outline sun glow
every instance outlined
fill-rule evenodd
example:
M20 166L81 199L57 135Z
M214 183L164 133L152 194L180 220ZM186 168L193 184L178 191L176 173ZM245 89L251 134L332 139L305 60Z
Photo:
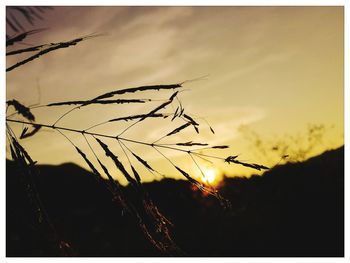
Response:
M206 168L204 169L203 170L203 174L201 177L202 182L209 185L214 186L218 185L219 184L221 180L221 175L220 177L219 172L217 169L211 168Z
M208 169L204 171L204 180L209 183L213 183L215 181L216 175L216 171L213 169Z

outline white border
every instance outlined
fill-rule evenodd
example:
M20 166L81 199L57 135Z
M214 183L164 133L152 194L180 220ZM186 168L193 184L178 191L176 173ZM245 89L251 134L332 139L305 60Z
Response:
M347 48L349 47L349 14L348 5L345 0L322 0L314 1L310 0L306 1L297 0L291 1L253 1L249 0L243 1L224 1L220 0L214 1L185 1L181 0L175 1L142 1L138 0L118 1L95 1L85 0L73 1L69 0L53 1L40 1L36 0L28 1L10 1L6 0L0 11L2 33L3 39L1 45L4 55L5 51L5 6L8 5L56 5L60 6L65 5L78 5L82 6L93 5L108 5L112 6L119 5L160 5L187 6L210 5L231 6L229 5L242 6L249 6L253 5L260 6L345 6L345 63L344 67L345 85L344 97L345 103L345 120L349 119L349 78L347 74L349 62L349 53ZM269 262L271 261L278 262L282 261L287 262L302 262L306 261L311 262L343 262L349 259L349 227L345 224L345 258L252 258L191 258L187 259L181 258L100 258L85 258L82 260L94 262L97 260L110 261L135 261L144 262L145 260L154 262L173 261L177 260L206 261L220 260L222 262L235 261L252 262L261 261ZM25 260L29 262L66 260L71 261L81 261L83 258L71 258L67 259L55 258L27 258L23 259L15 258L5 258L5 190L5 126L4 121L0 121L0 139L2 143L1 148L0 162L2 174L1 187L1 211L3 212L0 221L1 236L0 240L0 260L11 261ZM1 61L2 75L2 85L0 95L3 102L5 101L6 90L5 55ZM349 195L346 191L350 189L349 184L350 180L346 179L349 175L349 168L345 161L345 206L348 208L349 200ZM349 126L347 121L345 121L345 144L347 145L349 130ZM350 220L348 214L349 209L345 209L345 222ZM350 156L349 149L345 146L345 159ZM5 117L5 104L3 104L2 113Z

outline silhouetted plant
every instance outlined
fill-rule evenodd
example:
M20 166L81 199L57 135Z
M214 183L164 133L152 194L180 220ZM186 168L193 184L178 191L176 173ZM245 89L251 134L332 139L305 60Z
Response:
M264 138L259 134L251 129L247 126L241 126L240 131L251 144L256 151L258 155L268 162L271 163L279 159L278 165L288 161L291 162L300 162L304 161L311 156L312 152L320 145L325 146L323 139L328 127L322 124L308 124L306 130L303 134L298 133L296 134L290 134L280 137L275 137L272 139Z
M173 166L176 171L193 185L206 193L216 197L224 207L229 207L229 203L213 186L200 182L163 153L163 150L170 150L182 153L189 156L204 177L205 175L197 161L199 159L213 159L244 166L257 170L269 169L268 167L253 163L248 163L238 160L238 156L232 156L224 157L206 154L197 150L214 149L227 149L227 145L211 145L205 142L178 142L171 144L160 143L161 140L182 132L190 127L200 134L201 122L186 111L181 102L179 95L187 81L178 83L162 85L155 85L113 90L86 100L54 102L44 105L27 107L15 99L7 101L7 109L12 108L16 111L6 116L6 131L12 158L20 168L19 172L26 178L27 190L37 212L38 222L42 225L48 225L55 236L55 242L60 251L65 251L71 246L66 242L61 240L50 221L41 202L35 186L35 162L19 142L20 139L28 139L44 129L54 130L66 138L85 162L98 182L106 187L119 207L131 214L144 234L153 245L162 252L168 254L178 254L182 253L171 238L170 231L171 222L165 218L153 203L142 184L143 180L143 174L135 168L140 164L153 174L163 175L163 171L158 171L145 157L137 153L131 145L142 145L156 151ZM92 105L102 106L126 104L134 105L147 103L161 101L158 105L148 111L116 117L81 129L59 126L59 122L77 109L83 110ZM6 69L6 71L11 71L55 50L70 47L97 35L90 35L65 42L37 45L37 46L24 49L18 49L7 52L7 56L27 53L32 54ZM128 138L124 134L134 126L141 125L152 118L156 118L169 127L169 132L152 142ZM32 110L43 107L73 107L58 118L53 124L37 123ZM132 201L127 198L121 184L113 177L110 169L98 154L98 149L103 151L106 156L112 161L115 167L130 185L138 196L137 200ZM133 122L116 134L97 133L92 131L95 127L121 122ZM172 93L162 100L156 100L152 98L117 98L121 95L140 94L146 91L166 93ZM68 137L68 133L81 134L94 157L93 161L86 152ZM14 46L21 41L39 30L25 32L7 39L7 46ZM121 161L120 154L114 151L110 146L110 142L118 142L122 155L126 157L127 163ZM18 138L9 125L18 123L24 126ZM180 126L173 125L175 119L181 122ZM214 133L213 128L209 126L210 131ZM170 105L174 110L169 111Z

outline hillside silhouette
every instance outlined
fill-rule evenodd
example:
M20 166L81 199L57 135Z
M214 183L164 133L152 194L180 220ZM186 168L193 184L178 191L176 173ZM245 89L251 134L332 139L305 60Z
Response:
M186 181L169 179L144 184L152 199L162 212L174 225L172 232L174 240L187 256L306 256L344 256L344 147L324 153L301 163L292 163L280 166L268 171L262 176L225 178L220 193L231 202L232 208L228 210L221 207L217 199L205 196ZM89 172L73 164L69 163L58 166L38 165L40 174L36 179L37 188L47 212L61 239L67 241L72 246L73 256L162 256L145 238L133 218L112 202L110 193L101 185L96 182ZM38 231L38 224L20 177L18 176L13 162L7 160L6 183L6 256L55 256L60 255L52 246L49 232ZM133 198L132 192L127 188L129 198Z

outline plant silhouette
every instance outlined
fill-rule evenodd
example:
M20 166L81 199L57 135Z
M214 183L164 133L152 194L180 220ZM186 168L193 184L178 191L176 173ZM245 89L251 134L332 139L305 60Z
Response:
M206 154L198 151L208 149L227 149L227 145L211 145L205 142L178 142L173 145L159 143L165 138L178 134L191 126L198 134L201 123L186 110L181 103L180 95L186 82L194 80L188 80L179 83L145 86L114 90L103 94L98 94L93 98L86 100L52 102L48 104L29 107L14 99L7 101L7 111L15 111L6 115L6 133L11 155L17 167L17 171L21 176L37 219L40 233L45 233L45 235L62 255L69 255L73 254L71 245L62 239L52 223L36 188L36 181L37 173L35 162L21 144L19 140L30 138L45 129L52 130L61 134L75 148L77 153L90 169L95 179L109 191L113 200L118 208L130 214L147 239L163 254L172 255L182 255L182 251L174 242L170 233L171 223L158 209L143 186L143 175L136 167L136 163L144 166L150 173L164 175L162 171L152 168L152 164L141 155L136 153L132 145L142 145L156 151L173 166L175 170L195 187L217 199L222 206L226 208L230 206L229 201L222 197L217 189L194 178L186 169L181 167L164 154L163 150L170 150L189 155L204 177L205 175L195 159L213 159L244 166L257 170L264 170L269 168L265 166L253 163L247 163L237 159L237 156L224 157ZM92 105L98 106L127 104L131 106L139 104L154 103L159 101L152 98L142 98L136 97L146 91L160 92L168 95L159 104L148 111L106 120L101 123L97 123L92 126L79 129L64 126L60 126L60 121L79 108L82 115L83 110ZM6 39L6 45L16 48L5 55L12 56L25 53L30 55L27 58L20 60L6 69L7 72L12 71L57 50L78 45L81 42L99 36L95 34L76 38L70 41L39 45L25 49L17 48L17 44L34 34L43 32L41 30L33 30L20 33ZM137 125L141 125L153 118L156 118L169 127L169 132L152 142L128 138L124 133ZM58 117L53 124L41 123L36 122L34 110L42 107L72 107L67 111ZM112 175L111 169L98 154L96 150L103 150L104 154L113 162L115 168L127 181L139 198L131 200L126 196L124 188ZM110 123L115 123L122 121L133 122L120 131L111 134L92 132L94 128ZM91 152L85 152L68 136L72 133L77 134L83 137ZM11 126L17 124L24 125L20 135L16 135ZM110 146L110 142L117 142L122 153L115 152ZM176 120L183 123L179 126L173 127ZM121 95L134 96L130 98L117 98ZM121 161L121 156L125 156L127 163ZM45 229L50 229L51 236L47 237L49 232ZM177 109L169 111L170 106ZM209 126L210 131L214 133L213 128ZM92 146L93 142L97 147ZM105 176L108 180L104 180Z

